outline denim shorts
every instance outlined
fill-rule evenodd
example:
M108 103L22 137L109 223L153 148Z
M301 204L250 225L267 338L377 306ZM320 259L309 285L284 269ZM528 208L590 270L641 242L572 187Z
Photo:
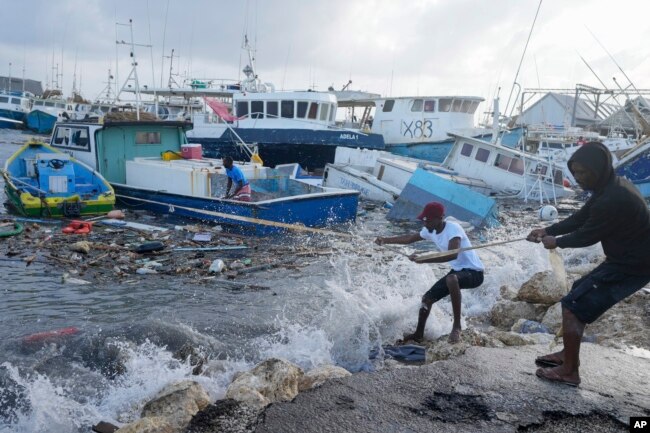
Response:
M446 283L447 276L452 275L456 275L461 289L475 288L479 286L483 283L484 277L484 272L471 269L464 268L458 271L452 270L438 281L427 291L423 297L423 299L428 300L432 302L436 302L449 294L449 290Z
M581 321L588 324L593 322L614 305L642 288L650 282L650 275L633 275L622 273L606 263L602 263L592 271L573 283L571 290L561 301L563 306L569 310Z

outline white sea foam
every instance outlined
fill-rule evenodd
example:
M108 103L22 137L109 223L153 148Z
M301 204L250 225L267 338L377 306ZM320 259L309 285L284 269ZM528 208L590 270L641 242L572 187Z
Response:
M327 275L324 279L307 279L299 289L306 302L315 301L311 309L287 306L276 319L271 333L255 336L251 345L257 353L246 354L245 359L213 359L208 361L203 375L193 377L191 364L174 359L170 350L147 341L140 344L118 342L126 372L112 380L82 367L78 368L80 376L64 381L34 373L27 374L9 363L3 364L12 380L25 389L25 397L33 408L19 416L17 423L10 425L0 425L0 433L23 433L39 431L62 433L82 431L101 420L122 424L137 418L144 404L166 385L181 380L197 380L209 393L212 399L222 398L235 373L250 369L256 361L272 357L284 358L308 370L323 364L337 364L354 371L371 368L367 357L371 350L383 344L391 344L405 333L414 331L422 296L436 280L448 272L448 264L425 265L413 263L403 256L366 242L336 243L337 250L328 263L316 265ZM550 269L548 253L542 246L523 241L479 250L479 255L486 268L485 281L480 288L463 291L463 317L476 316L487 312L498 299L500 287L505 284L518 287L536 272ZM434 305L424 334L431 340L450 331L452 318L449 299L445 298ZM591 248L561 251L568 273L588 269L602 253L598 246ZM193 341L204 342L208 346L219 347L219 342L185 324L164 324L176 327ZM78 382L84 374L99 382L97 395L80 398ZM502 230L493 230L488 238L474 243L487 242L523 236ZM629 352L637 356L647 356L648 350L633 348ZM408 247L401 247L404 252L412 252Z

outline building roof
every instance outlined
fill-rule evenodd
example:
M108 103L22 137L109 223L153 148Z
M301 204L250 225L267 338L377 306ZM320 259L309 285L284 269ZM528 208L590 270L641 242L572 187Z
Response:
M518 119L526 119L529 112L538 106L547 104L554 103L564 108L566 114L572 116L575 105L575 114L574 125L599 123L610 116L618 110L619 106L609 103L598 103L598 107L596 107L596 101L591 99L578 97L576 105L576 96L553 92L549 92L525 109Z
M21 91L23 90L23 79L18 77L11 77L10 82L9 81L9 77L0 76L0 90ZM24 79L24 90L33 94L36 96L40 96L43 94L43 90L42 83L39 81L28 79Z
M600 125L615 129L630 130L634 130L639 128L639 120L633 111L631 106L635 105L646 121L650 122L650 103L642 96L635 97L637 98L627 100L624 106L619 108L607 118L598 123Z

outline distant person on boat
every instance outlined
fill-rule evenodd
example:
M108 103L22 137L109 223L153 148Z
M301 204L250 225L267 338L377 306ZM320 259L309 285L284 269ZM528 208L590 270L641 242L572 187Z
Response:
M540 357L534 362L541 367L536 372L537 377L549 381L575 386L580 383L579 368L580 362L579 358L580 344L586 324L590 324L617 303L641 289L650 282L650 211L636 187L626 179L614 174L611 153L601 142L589 142L578 149L568 161L568 167L582 189L592 192L590 198L576 213L549 227L532 230L527 239L532 242L542 242L545 248L582 248L601 242L606 260L583 277L574 282L570 291L561 301L562 305L563 350Z
M580 146L581 146L587 143L587 139L586 141L583 136L579 136L577 141L576 144Z
M251 201L251 190L250 185L241 169L239 167L235 166L232 157L227 156L223 158L223 164L226 169L226 173L228 177L228 181L224 198L241 201ZM234 190L231 195L230 191L234 184Z
M475 288L483 284L484 274L484 267L475 251L464 251L459 253L453 252L447 255L426 260L417 263L440 263L449 262L452 268L450 272L435 283L423 296L415 332L404 336L404 341L411 340L418 342L423 339L426 322L433 304L450 294L453 314L453 323L451 332L448 339L450 343L460 342L461 332L461 289ZM422 240L432 241L442 251L448 251L471 247L471 243L462 227L457 222L445 220L445 208L441 203L432 202L427 204L417 218L421 220L424 226L420 232L416 233L393 237L378 237L375 241L378 245L389 244L409 244ZM415 262L415 254L409 258Z

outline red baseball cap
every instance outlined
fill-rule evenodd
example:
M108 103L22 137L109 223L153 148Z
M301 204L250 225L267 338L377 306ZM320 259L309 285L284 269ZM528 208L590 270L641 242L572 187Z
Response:
M435 218L439 218L443 216L445 211L444 205L438 202L431 202L426 204L424 208L421 213L416 218L424 221Z

